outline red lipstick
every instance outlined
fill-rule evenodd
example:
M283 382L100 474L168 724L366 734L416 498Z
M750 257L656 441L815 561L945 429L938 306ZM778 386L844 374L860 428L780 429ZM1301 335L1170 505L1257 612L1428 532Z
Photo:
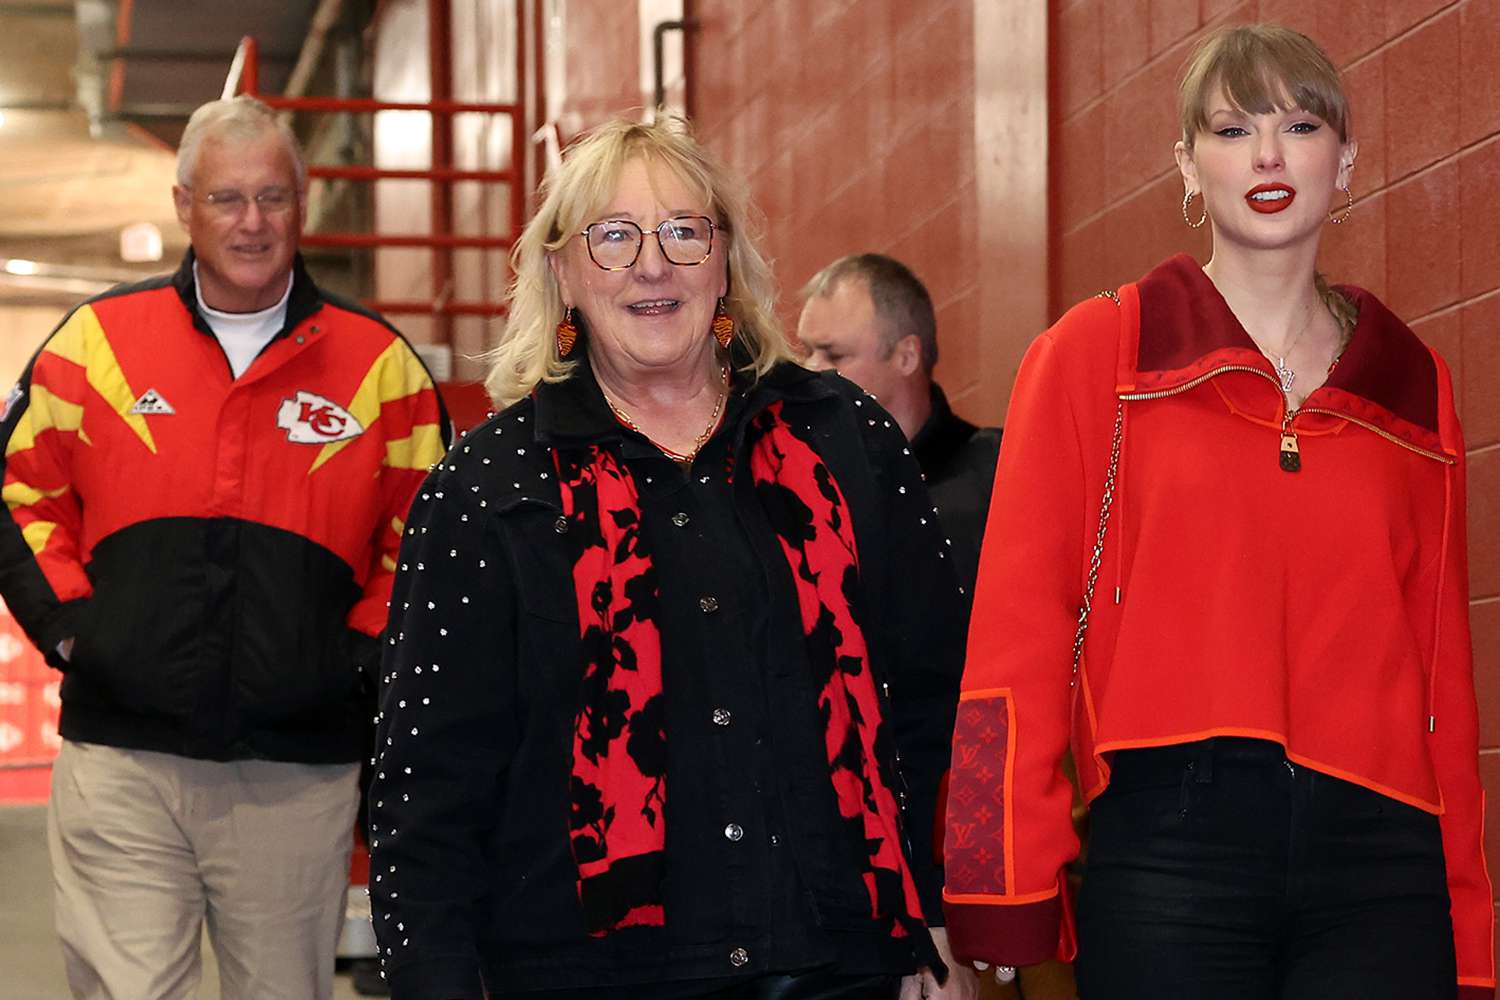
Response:
M1264 214L1272 214L1280 212L1291 206L1296 194L1295 189L1283 183L1259 184L1246 193L1245 200L1254 211Z

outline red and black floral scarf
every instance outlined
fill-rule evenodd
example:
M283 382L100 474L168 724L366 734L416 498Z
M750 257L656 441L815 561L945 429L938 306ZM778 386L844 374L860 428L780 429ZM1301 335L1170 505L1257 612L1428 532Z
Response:
M666 741L660 634L655 622L658 594L655 570L641 538L639 498L631 475L610 451L594 446L575 459L557 459L563 513L581 545L573 570L583 653L583 694L573 740L571 840L586 927L596 936L624 927L664 924L662 885L666 797ZM783 419L777 402L755 418L750 471L794 578L810 666L824 682L817 701L826 723L824 747L840 815L858 828L868 852L864 878L874 920L888 921L893 937L907 937L923 924L916 886L904 854L896 797L881 776L875 744L882 717L864 636L854 606L860 563L845 497L829 468Z

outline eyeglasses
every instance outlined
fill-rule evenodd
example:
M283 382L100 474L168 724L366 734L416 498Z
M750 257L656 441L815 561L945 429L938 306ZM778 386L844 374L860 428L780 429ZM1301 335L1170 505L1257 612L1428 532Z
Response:
M214 191L203 196L202 201L218 214L226 218L239 218L246 212L252 199L264 215L280 215L290 211L296 202L296 193L290 189L281 187L263 189L252 196L237 190Z
M707 260L712 252L715 229L726 229L705 216L679 216L663 221L651 231L657 240L666 260L677 266L697 266ZM590 224L580 233L585 239L590 258L601 270L612 271L628 269L636 263L643 247L646 231L634 222L627 220L608 220Z

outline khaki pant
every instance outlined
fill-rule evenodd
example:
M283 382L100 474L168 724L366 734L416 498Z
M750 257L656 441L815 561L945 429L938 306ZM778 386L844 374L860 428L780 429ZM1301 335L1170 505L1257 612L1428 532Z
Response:
M55 884L55 917L72 993L81 1000L171 1000L196 997L201 973L201 937L204 919L219 963L222 1000L326 1000L331 996L336 942L341 923L357 801L358 765L310 765L264 761L215 762L66 741L54 765L47 831Z

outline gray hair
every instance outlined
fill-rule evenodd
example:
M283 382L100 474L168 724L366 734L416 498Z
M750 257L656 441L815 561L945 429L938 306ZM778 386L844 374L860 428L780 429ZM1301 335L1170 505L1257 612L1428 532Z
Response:
M282 140L293 162L297 189L305 191L307 184L307 168L298 140L288 124L263 102L245 94L230 98L211 101L196 109L187 122L177 151L176 180L179 185L189 188L203 143L210 138L243 141L254 140L269 132L277 134Z
M923 371L930 375L938 360L938 349L934 308L928 290L908 267L891 257L874 253L844 256L827 265L811 278L801 291L802 301L831 294L842 281L862 278L869 293L877 317L884 328L883 346L887 357L903 337L914 334L920 343Z

